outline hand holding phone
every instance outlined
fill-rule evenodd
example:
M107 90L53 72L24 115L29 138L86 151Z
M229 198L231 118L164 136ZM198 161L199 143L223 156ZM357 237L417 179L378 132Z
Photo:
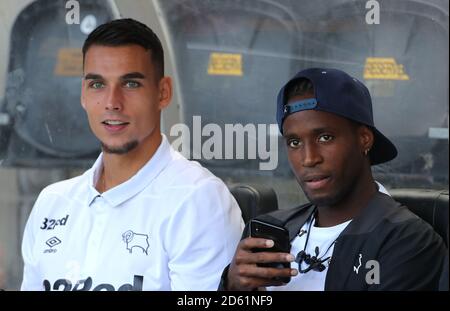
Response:
M268 239L274 241L274 246L271 248L257 248L253 249L253 252L269 252L286 253L290 253L291 246L288 232L285 228L261 221L257 220L250 220L250 235L251 237ZM256 264L261 267L280 268L290 268L290 262L274 262L272 263L262 263ZM289 282L291 278L280 278L279 280L285 283Z
M253 220L248 225L249 237L242 239L237 246L236 251L228 268L227 274L223 284L224 289L229 290L254 290L263 287L278 286L282 286L290 281L290 277L298 274L298 269L290 269L290 263L295 260L294 256L290 253L290 241L288 231L282 227L277 226L257 220ZM254 252L262 252L258 254Z

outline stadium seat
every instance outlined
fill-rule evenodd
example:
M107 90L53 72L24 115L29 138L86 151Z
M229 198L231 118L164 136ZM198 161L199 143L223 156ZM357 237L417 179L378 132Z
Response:
M430 224L434 229L443 238L448 248L448 236L449 214L449 194L448 190L409 189L390 189L389 192L394 199L406 206L414 213Z
M258 185L237 185L230 188L230 190L240 207L241 208L242 216L246 224L250 219L251 219L261 214L264 214L278 209L277 195L273 189L266 187Z

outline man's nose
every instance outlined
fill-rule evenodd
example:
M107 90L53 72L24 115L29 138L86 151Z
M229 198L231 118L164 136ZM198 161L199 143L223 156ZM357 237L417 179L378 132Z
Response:
M124 99L122 91L120 85L116 85L118 86L112 86L107 94L105 109L108 110L121 111L123 108L123 103Z
M313 143L309 144L305 144L303 152L303 158L302 165L305 167L313 167L322 162L323 158L321 154L318 146Z

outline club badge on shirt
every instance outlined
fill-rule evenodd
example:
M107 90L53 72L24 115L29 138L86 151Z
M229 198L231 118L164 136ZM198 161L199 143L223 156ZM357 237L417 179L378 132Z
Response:
M129 252L130 254L133 253L133 249L141 249L147 256L148 254L149 243L148 240L148 234L136 233L131 230L128 230L122 234L122 239L125 243L126 244L126 248Z

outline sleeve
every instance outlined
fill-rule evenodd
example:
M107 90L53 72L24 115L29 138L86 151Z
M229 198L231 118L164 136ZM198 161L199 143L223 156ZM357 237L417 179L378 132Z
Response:
M169 257L168 264L172 290L217 290L223 269L229 264L233 256L244 226L239 207L226 186L221 181L214 178L206 180L196 187L185 197L180 205L174 212L167 226L163 243Z
M220 279L219 287L218 285L217 291L226 291L227 289L227 277L230 264L229 264L223 269ZM242 234L241 239L242 240L248 237L249 235L249 227L248 222L245 226L245 227Z
M217 291L227 291L228 284L227 283L227 277L230 266L230 264L226 266L221 275L220 282Z
M394 290L398 291L407 290L437 290L441 273L441 268L446 254L444 242L438 234L427 224L420 220L412 222L391 234L386 244L381 250L379 258L379 284L374 284L369 286L369 290Z
M38 208L40 200L39 201L39 197L34 206L26 224L23 236L22 245L22 254L24 265L23 274L23 278L21 286L21 291L30 291L43 290L42 280L39 276L37 262L34 252L35 236L34 230L40 226L34 222L35 213Z

